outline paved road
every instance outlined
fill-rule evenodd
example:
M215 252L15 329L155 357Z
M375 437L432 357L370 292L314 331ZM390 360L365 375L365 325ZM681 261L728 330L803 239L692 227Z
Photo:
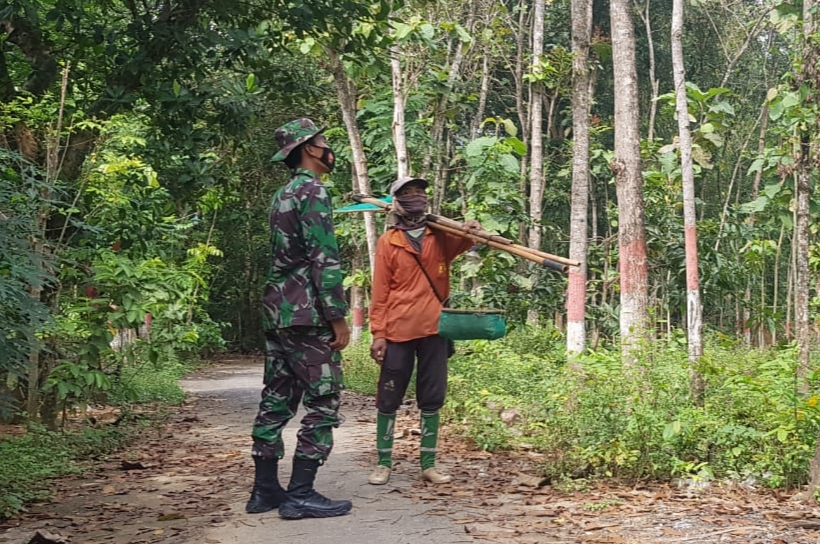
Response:
M230 499L233 514L223 526L209 528L200 542L211 544L223 543L262 544L276 543L325 544L443 544L476 542L461 526L444 516L430 513L431 507L403 496L399 491L406 486L422 486L415 469L397 470L389 485L378 487L367 484L367 455L373 446L373 415L361 399L349 394L344 400L342 411L348 420L336 431L336 442L330 460L320 469L316 488L331 498L351 498L354 505L351 514L343 517L318 520L284 521L275 512L247 516L242 509L248 493L238 493ZM183 382L185 389L201 399L213 399L221 408L216 414L203 414L203 423L216 427L233 438L238 435L247 435L258 399L261 381L261 365L244 360L213 367ZM286 430L285 441L289 452L293 451L298 424L296 418ZM283 463L281 481L288 482L289 461Z

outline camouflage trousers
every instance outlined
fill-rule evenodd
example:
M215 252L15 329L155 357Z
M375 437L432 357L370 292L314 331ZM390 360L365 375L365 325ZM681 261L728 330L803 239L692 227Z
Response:
M333 337L331 329L322 327L293 327L266 332L266 357L262 398L252 431L253 443L252 455L264 458L283 458L285 453L282 432L287 423L295 416L301 399L306 411L297 435L296 457L324 461L329 455L333 445L333 428L339 426L343 420L339 413L340 395L343 384L340 352L331 351L329 345Z

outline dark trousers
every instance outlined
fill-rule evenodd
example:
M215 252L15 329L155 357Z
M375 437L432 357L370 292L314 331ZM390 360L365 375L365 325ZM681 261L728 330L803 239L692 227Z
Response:
M445 400L447 385L447 363L449 355L449 341L437 335L404 342L387 342L385 357L380 370L376 403L378 411L385 414L393 414L402 403L411 378L416 360L418 360L416 380L416 396L419 409L424 412L435 412L441 408Z

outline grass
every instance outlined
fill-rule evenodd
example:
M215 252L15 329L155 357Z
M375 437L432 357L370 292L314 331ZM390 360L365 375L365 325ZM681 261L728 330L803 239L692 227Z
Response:
M764 350L746 349L716 334L709 337L698 369L707 384L703 404L695 403L690 393L691 368L684 343L673 338L656 339L641 352L637 364L625 368L618 350L605 349L586 353L572 365L565 365L563 336L554 330L520 327L501 340L457 342L457 354L450 360L448 395L442 417L479 448L494 451L525 446L545 454L543 473L557 481L593 478L652 479L664 482L676 477L738 480L752 479L772 488L788 488L805 484L820 425L820 394L801 394L795 390L796 354L793 346ZM345 369L349 390L373 395L379 369L368 356L369 338L345 351Z
M131 417L121 418L118 425L107 425L99 427L86 427L70 432L52 432L38 425L31 425L24 435L0 440L0 520L7 518L24 509L26 503L49 498L49 479L82 473L88 467L88 459L111 453L127 444L149 420Z
M343 353L343 362L344 380L346 389L360 394L376 396L380 367L370 356L370 350L371 338L369 333L365 333L356 343L351 343ZM411 379L406 396L413 397L415 394L415 374Z
M79 425L76 429L60 432L49 431L40 425L30 424L23 435L0 439L0 521L22 511L28 503L49 498L49 480L81 473L88 468L88 460L109 454L127 445L147 425L155 424L163 417L162 410L157 414L135 416L131 410L138 404L179 405L186 396L178 380L194 369L196 364L177 361L165 361L158 365L143 363L125 368L121 379L108 393L108 402L121 408L117 424Z
M198 367L199 362L187 362L179 360L166 360L158 364L143 362L125 368L120 382L116 384L109 396L112 403L116 405L154 403L154 402L171 405L180 405L185 398L185 393L179 383L180 379L194 370Z

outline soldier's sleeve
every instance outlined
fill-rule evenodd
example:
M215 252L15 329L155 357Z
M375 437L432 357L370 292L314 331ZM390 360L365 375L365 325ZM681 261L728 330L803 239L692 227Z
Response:
M386 321L387 305L387 301L389 286L389 280L391 273L388 255L389 245L387 238L388 234L383 234L379 239L377 244L371 291L371 305L369 309L370 327L371 333L373 338L384 338L386 333L387 325Z
M321 308L317 308L328 322L347 316L348 308L344 293L339 250L331 215L331 201L323 185L317 182L305 184L306 191L300 203L300 222L307 256L311 264L311 281L316 290Z

